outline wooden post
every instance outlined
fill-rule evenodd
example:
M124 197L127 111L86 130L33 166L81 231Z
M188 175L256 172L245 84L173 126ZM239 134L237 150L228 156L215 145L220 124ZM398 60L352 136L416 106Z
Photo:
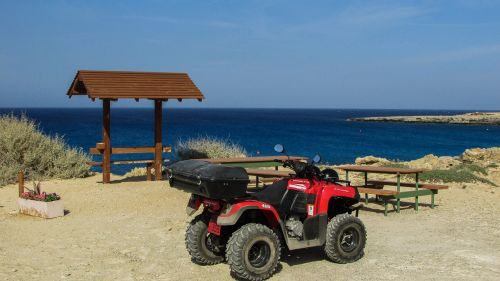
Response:
M398 192L397 197L398 195L397 202L397 208L396 212L399 213L400 213L400 196L399 198L400 190L400 175L398 171L397 176L397 194Z
M151 181L152 180L151 173L151 169L152 165L151 163L147 163L146 166L146 175L147 181Z
M155 106L155 136L154 134L155 142L155 153L154 157L155 161L154 166L155 164L155 180L162 180L162 148L163 144L162 143L162 100L154 100Z
M102 130L104 147L103 156L102 166L103 178L103 183L110 183L110 171L111 167L110 163L111 153L110 128L110 99L103 99L103 111Z
M24 194L24 173L23 171L19 171L18 175L19 191L19 196L20 198L23 192Z
M418 211L419 204L419 200L418 196L419 192L419 175L420 174L416 173L416 177L415 182L416 180L415 189L416 193L415 200L415 211Z

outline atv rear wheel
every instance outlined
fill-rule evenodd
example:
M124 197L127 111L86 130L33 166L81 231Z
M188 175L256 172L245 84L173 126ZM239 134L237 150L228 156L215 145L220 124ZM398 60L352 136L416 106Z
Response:
M210 217L203 213L194 218L190 223L185 234L185 242L187 250L191 257L193 262L202 265L213 265L222 262L224 259L224 255L219 244L219 237L208 232L208 225Z
M273 274L277 267L280 256L280 242L277 235L269 228L261 224L250 223L243 226L233 233L227 244L226 258L230 266L231 271L238 277L243 279L255 281L267 279Z
M329 259L337 263L350 263L359 260L364 254L364 249L366 242L366 230L364 225L360 219L348 214L341 214L332 218L327 227L327 234L325 248L325 252Z

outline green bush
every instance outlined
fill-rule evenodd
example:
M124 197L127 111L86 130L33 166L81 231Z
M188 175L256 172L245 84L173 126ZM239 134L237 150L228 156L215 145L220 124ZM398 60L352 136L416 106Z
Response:
M85 163L91 160L82 150L69 147L60 136L51 137L40 132L38 125L33 121L24 116L18 117L11 114L0 116L0 186L15 182L19 171L23 170L27 178L37 179L58 178L63 179L88 176L90 172L90 167Z
M241 146L232 142L214 137L210 137L205 137L193 138L186 140L179 140L176 145L175 149L178 158L182 160L190 159L223 158L246 157L247 153Z
M473 173L477 173L485 175L487 174L486 169L477 165L471 164L462 164L455 167L453 167L447 170L435 170L427 171L421 174L420 180L424 181L441 181L446 183L451 182L455 182L460 183L464 182L468 183L475 182L480 182L496 186L496 184Z
M463 163L455 167L456 170L464 170L477 173L479 174L486 175L488 174L487 169L487 168L480 166L476 164L467 164Z

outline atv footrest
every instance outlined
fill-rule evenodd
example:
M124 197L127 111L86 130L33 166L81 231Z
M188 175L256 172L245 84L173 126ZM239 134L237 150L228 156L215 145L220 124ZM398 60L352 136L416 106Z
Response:
M356 211L355 212L356 217L358 217L359 209L363 207L364 206L363 203L359 202L357 203L352 205L348 208L352 211Z

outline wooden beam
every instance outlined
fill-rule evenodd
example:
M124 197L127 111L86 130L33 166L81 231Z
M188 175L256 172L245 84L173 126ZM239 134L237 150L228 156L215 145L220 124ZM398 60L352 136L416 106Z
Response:
M151 181L152 180L151 171L151 166L153 165L148 163L146 166L146 177L147 181Z
M150 147L112 147L111 150L111 154L131 154L150 153L155 153L155 151L156 147L152 146ZM103 145L102 147L97 146L89 149L90 154L96 155L103 154L104 150L104 149ZM169 146L163 146L162 148L162 152L167 153L171 152L172 150L173 149Z
M18 181L19 185L18 189L19 197L21 197L24 192L24 173L23 171L19 171L18 176Z
M154 100L155 108L155 156L154 154L155 161L154 166L155 164L155 180L162 180L162 147L163 149L162 140L162 100Z
M110 161L111 155L111 151L110 128L110 99L103 99L103 109L102 130L104 147L103 154L103 163L102 167L103 177L103 183L110 183L110 173L111 165Z

